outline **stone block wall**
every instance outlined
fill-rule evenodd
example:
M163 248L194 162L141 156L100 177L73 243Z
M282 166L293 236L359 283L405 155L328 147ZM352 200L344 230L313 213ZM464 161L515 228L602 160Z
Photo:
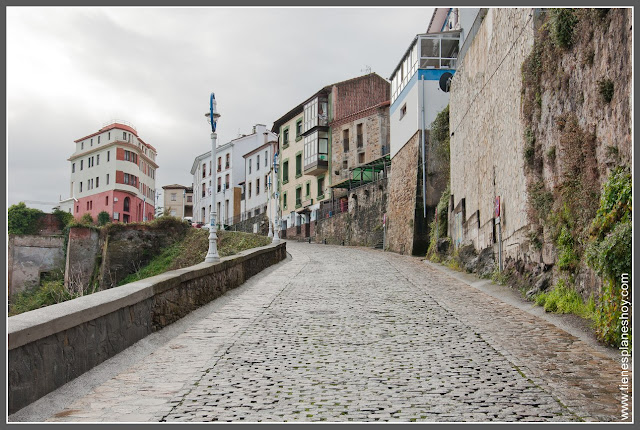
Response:
M504 255L516 257L525 251L520 249L527 232L528 221L526 207L527 203L526 184L523 166L524 129L521 119L522 63L532 49L534 37L534 10L518 8L512 9L492 8L488 12L452 81L450 102L451 156L451 209L458 207L464 198L466 209L466 219L460 219L462 212L450 212L450 225L454 229L458 226L461 243L473 243L478 250L494 245L493 222L495 197L500 195L502 204L502 234ZM470 223L470 215L476 218Z
M387 209L388 192L387 187L388 179L384 179L350 190L348 194L348 212L337 213L328 218L321 218L317 220L315 231L315 241L319 243L339 244L344 240L346 245L363 246L373 246L382 240L383 234L382 222L384 213Z
M58 271L62 274L65 266L65 259L63 251L64 243L64 236L53 236L11 235L8 239L8 263L7 267L9 298L13 295L39 286L41 274Z
M162 328L239 285L262 270L286 258L285 242L241 252L237 255L223 258L216 264L203 263L187 268L169 272L119 287L102 291L65 302L21 314L8 319L8 392L9 414L13 413L66 383L137 342L152 332Z
M254 233L254 224L258 224L258 229L257 234L267 236L269 227L269 219L266 213L261 213L261 214L239 222L229 227L229 230L245 232L250 233Z
M394 252L411 255L414 250L414 232L415 224L418 180L419 146L421 134L419 130L412 137L394 157L391 162L391 171L388 188L389 193L387 207L387 249Z
M389 106L375 107L331 123L332 159L332 184L337 183L349 177L350 170L361 164L370 162L379 158L383 155L383 145L388 149L389 141ZM362 125L363 144L360 149L357 145L358 124ZM343 135L344 130L348 130L349 138L349 150L344 152ZM347 161L347 168L344 168L344 161Z

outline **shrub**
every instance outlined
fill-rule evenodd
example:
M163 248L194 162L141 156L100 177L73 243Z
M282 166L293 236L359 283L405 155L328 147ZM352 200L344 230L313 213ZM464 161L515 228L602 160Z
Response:
M614 82L609 79L604 79L599 81L598 82L598 89L603 101L606 103L611 103L614 93Z
M575 249L575 241L569 230L566 226L563 226L557 240L558 250L559 252L557 265L560 270L575 272L579 263L579 258Z
M572 9L567 8L551 9L551 27L554 44L562 48L569 48L573 42L573 38L574 28L578 20Z
M45 214L40 210L27 207L23 201L8 208L8 234L24 235L33 234L37 234L38 230L38 220Z
M58 219L61 224L63 229L68 225L74 220L74 218L72 214L61 210L56 208L53 212L53 215Z
M546 312L563 313L569 313L577 315L587 319L595 320L595 303L592 296L586 304L580 295L570 286L568 281L564 279L560 279L551 291L538 294L535 299L536 305L543 306Z
M101 226L105 225L111 221L109 212L103 211L99 213L97 219L98 221L98 225Z
M88 224L93 224L94 222L93 218L90 213L86 213L81 217L80 222L83 224L90 225Z

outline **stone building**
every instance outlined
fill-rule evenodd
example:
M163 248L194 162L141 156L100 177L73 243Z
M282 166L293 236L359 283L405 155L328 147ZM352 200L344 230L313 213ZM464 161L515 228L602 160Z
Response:
M282 227L287 237L307 238L313 236L317 212L321 207L321 202L331 201L331 185L340 178L346 179L349 168L378 159L388 147L388 117L389 83L374 72L366 75L326 86L276 121L271 130L280 134L280 166Z
M430 153L429 132L430 126L436 115L448 105L451 79L455 73L463 30L462 25L471 21L467 14L473 14L473 10L462 13L456 9L443 9L437 8L432 17L427 33L416 35L391 75L390 136L391 176L389 182L387 249L404 254L422 254L426 252L428 241L428 224L431 220L440 197L447 185L441 174L443 170Z

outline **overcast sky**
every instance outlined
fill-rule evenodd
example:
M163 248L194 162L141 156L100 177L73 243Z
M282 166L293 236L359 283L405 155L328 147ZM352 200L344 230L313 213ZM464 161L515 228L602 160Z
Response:
M156 188L169 184L192 185L190 171L194 158L210 149L210 129L205 119L210 91L215 92L221 117L218 123L218 144L223 144L243 133L248 134L257 123L272 127L273 122L324 86L364 74L367 67L387 79L417 33L425 33L433 8L68 8L8 7L7 11L8 205L24 201L56 202L69 196L70 164L67 158L75 151L74 140L95 132L112 119L127 120L135 126L140 137L158 150ZM52 205L26 204L47 211Z

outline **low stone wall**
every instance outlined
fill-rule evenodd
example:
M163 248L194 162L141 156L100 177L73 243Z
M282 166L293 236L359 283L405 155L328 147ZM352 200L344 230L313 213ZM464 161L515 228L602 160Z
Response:
M216 264L203 263L187 268L173 271L132 283L8 318L8 382L9 414L13 413L58 388L152 333L179 319L192 311L245 282L249 278L286 257L286 243L282 243L243 251L237 255L223 258Z

